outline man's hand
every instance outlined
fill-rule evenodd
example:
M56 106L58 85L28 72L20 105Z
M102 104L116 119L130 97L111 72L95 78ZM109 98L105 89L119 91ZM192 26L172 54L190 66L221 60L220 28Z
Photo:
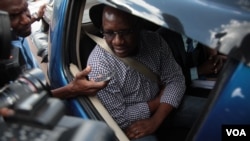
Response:
M39 9L37 13L38 14L38 18L41 19L43 16L45 11L46 5L47 4L43 4L43 5L39 7Z
M166 116L172 109L172 108L170 105L166 104L162 104L160 103L160 99L161 97L164 93L165 86L163 87L162 87L156 98L148 102L149 107L151 114L152 112L152 117L145 119L139 120L133 123L127 128L125 132L129 139L135 139L140 138L145 136L150 135L156 131Z
M6 108L0 108L0 115L5 117L14 115L14 111L10 109Z
M198 68L198 74L201 75L205 75L214 74L214 70L215 68L214 63L212 59L209 59L207 60L202 64L199 66L198 66L197 70Z
M75 78L71 83L72 87L71 89L73 93L79 93L77 92L83 93L83 91L86 96L86 94L89 95L94 95L101 89L105 87L108 83L109 82L96 82L93 80L87 80L86 76L90 73L91 69L89 66L87 67L82 71L76 74Z
M43 16L45 11L46 5L47 4L44 4L40 6L38 12L33 13L31 19L31 23L35 22L36 21L40 21L38 20L42 19Z
M222 70L220 69L222 69L224 64L227 59L227 57L223 55L214 55L216 56L212 56L212 59L214 63L214 71L213 69L214 73L215 74L216 74Z
M87 75L90 73L91 69L88 65L83 71L77 73L74 80L67 85L63 87L53 90L52 89L52 93L54 97L63 98L68 98L75 97L81 95L86 96L90 96L94 95L100 90L107 86L108 82L109 81L101 82L96 82L93 80L89 80L87 79Z
M146 119L140 120L135 122L127 128L125 132L129 139L137 139L145 136L150 135L156 131L158 127L158 125L154 123L156 123L153 118L148 118L150 119Z
M203 64L198 67L198 73L199 75L203 75L216 74L220 72L223 67L225 60L226 62L227 57L223 55L213 55L215 56L210 56L208 60L203 63Z

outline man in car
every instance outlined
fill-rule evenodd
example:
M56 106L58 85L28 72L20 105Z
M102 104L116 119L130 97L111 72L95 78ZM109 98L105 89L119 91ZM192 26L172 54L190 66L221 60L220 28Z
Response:
M138 18L124 12L108 6L99 5L92 8L90 13L94 13L97 15L90 14L91 19L95 25L101 28L103 35L103 37L114 55L109 53L98 45L93 50L88 59L88 64L93 68L89 75L90 78L94 79L104 72L115 72L115 75L111 79L108 86L101 90L97 94L98 97L118 124L125 132L130 139L143 141L148 140L156 140L155 136L153 135L165 118L169 116L172 110L178 107L185 91L185 81L181 69L173 57L171 51L163 39L157 34L149 31L145 31L140 28L142 26ZM160 80L160 83L156 83L134 69L122 62L119 58L125 58L130 57L140 62L146 66L159 76ZM103 8L103 13L99 13L95 11L99 8ZM102 14L102 19L96 19L96 16Z
M165 28L161 28L157 30L157 31L164 39L170 47L177 62L182 68L186 81L187 89L189 88L193 80L198 80L196 79L205 80L216 80L216 78L218 74L221 70L222 69L227 57L224 55L219 53L215 50L203 45L203 44L197 42L185 36L172 31Z

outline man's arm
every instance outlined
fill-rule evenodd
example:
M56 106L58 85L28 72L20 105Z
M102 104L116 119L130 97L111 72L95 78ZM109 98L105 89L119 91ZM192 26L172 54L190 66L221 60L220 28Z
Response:
M153 114L158 108L160 104L160 99L164 92L165 87L163 87L160 91L156 98L154 98L154 99L147 102L147 103L149 107L150 113Z
M161 74L161 80L164 82L165 86L158 104L158 108L156 105L157 101L152 102L154 103L151 109L155 109L156 106L157 108L151 117L147 119L137 121L127 128L126 132L127 136L131 139L135 139L141 137L154 133L163 121L169 114L172 110L173 108L177 108L180 103L186 88L185 83L185 79L183 75L180 67L176 62L173 57L171 51L167 46L164 40L162 39L161 38L161 43L162 47L161 52L162 52L161 59L162 63L161 69L162 67ZM151 107L150 104L151 104L149 101L149 107Z
M149 135L154 133L168 115L169 115L173 108L174 107L166 103L161 103L157 109L157 110L153 115L152 117L147 119L139 120L135 122L130 126L125 131L128 138L133 139L141 138L141 137Z

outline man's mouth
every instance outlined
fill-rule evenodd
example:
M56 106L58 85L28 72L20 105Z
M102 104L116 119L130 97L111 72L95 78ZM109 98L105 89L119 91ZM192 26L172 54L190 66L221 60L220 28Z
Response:
M114 51L119 54L122 54L127 51L126 50L125 48L114 48Z
M28 32L29 31L31 30L31 25L28 25L24 27L24 31Z

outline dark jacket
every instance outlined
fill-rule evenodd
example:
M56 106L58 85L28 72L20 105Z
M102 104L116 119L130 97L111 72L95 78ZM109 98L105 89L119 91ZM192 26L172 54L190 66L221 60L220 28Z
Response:
M181 35L177 33L170 30L163 28L161 28L156 31L164 38L171 49L174 57L175 57L176 61L181 67L186 80L186 84L188 87L191 83L191 81L190 68L199 66L201 64L206 60L208 56L206 53L204 48L205 46L199 43L198 42L197 46L192 53L187 53L185 49L184 43Z

